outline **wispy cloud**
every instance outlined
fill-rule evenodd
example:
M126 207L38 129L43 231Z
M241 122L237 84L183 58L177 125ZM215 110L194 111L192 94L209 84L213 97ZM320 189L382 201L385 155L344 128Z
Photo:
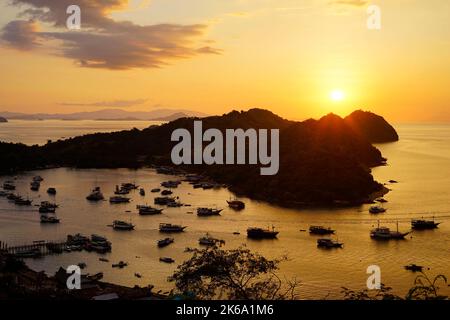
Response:
M12 4L23 8L19 15L28 20L15 20L8 23L2 30L1 39L9 45L20 50L29 50L36 47L38 43L45 44L54 43L55 39L59 44L55 54L75 60L81 67L100 68L119 70L134 68L158 68L170 64L172 60L189 58L202 54L218 54L222 51L216 48L200 46L199 44L206 33L208 26L204 24L181 25L175 24L137 25L130 21L116 21L109 17L112 11L124 10L128 4L128 0L78 0L77 3L80 7L82 12L82 31L70 31L66 29L67 7L72 4L73 0L12 0ZM38 22L51 25L56 31L52 32L39 31Z
M364 6L368 4L368 1L364 0L333 0L329 2L331 3L329 4L342 5L358 6Z
M83 103L65 102L59 103L60 105L67 106L78 106L99 107L105 107L120 108L131 107L144 104L144 103L148 101L148 99L138 99L134 100L122 100L104 101L88 103Z

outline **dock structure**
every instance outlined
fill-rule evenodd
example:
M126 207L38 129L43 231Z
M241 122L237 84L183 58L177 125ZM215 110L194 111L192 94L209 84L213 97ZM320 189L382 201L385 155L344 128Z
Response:
M6 253L15 255L20 257L22 255L27 256L26 253L30 253L34 252L36 256L43 256L58 253L62 253L66 249L68 245L66 241L51 241L42 240L38 241L34 241L30 244L21 245L17 246L9 246L6 242L0 241L0 251L6 252Z

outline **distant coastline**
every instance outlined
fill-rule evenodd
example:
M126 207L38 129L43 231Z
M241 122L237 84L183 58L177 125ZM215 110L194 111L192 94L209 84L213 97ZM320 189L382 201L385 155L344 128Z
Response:
M185 165L178 168L188 172L202 174L219 183L229 185L232 192L258 200L263 200L284 206L344 206L369 202L387 192L383 185L374 181L369 168L385 164L386 160L372 143L379 142L398 141L398 136L394 128L381 117L369 112L357 111L345 118L330 114L319 119L300 122L286 120L266 110L252 109L248 111L234 111L224 115L202 118L204 128L217 128L222 131L228 128L280 128L280 172L274 176L261 176L258 167L250 165ZM50 167L101 168L138 168L148 166L174 166L170 160L170 153L174 144L169 137L175 128L193 129L194 118L181 118L158 126L152 126L142 130L136 129L107 133L90 134L30 147L19 144L0 143L0 171L6 173ZM374 128L369 132L365 131L366 127Z

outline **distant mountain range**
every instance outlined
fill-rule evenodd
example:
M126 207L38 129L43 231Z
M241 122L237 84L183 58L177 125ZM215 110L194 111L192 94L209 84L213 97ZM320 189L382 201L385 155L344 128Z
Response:
M8 119L33 120L47 120L51 119L58 120L147 120L172 121L184 117L204 117L209 115L205 113L182 109L157 109L150 111L128 111L120 109L104 109L96 111L71 113L66 114L60 113L51 114L45 113L38 113L34 114L20 113L4 111L5 112L0 111L0 117Z

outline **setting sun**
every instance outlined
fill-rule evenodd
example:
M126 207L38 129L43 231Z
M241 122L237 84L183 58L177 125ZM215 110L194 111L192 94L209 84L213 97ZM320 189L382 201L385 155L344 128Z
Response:
M331 91L330 95L330 99L334 101L340 101L344 99L345 98L345 94L342 90L336 89L332 91Z

